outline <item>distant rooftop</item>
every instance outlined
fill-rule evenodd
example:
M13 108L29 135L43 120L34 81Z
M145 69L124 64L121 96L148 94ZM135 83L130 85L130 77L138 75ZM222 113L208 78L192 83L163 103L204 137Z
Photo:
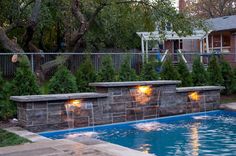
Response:
M231 15L233 16L227 16L215 18L213 18L206 20L207 25L208 25L211 30L216 31L231 30L236 29L236 15Z

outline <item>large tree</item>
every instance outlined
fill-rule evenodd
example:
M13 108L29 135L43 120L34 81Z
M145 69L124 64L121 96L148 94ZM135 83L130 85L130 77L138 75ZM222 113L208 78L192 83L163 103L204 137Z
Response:
M186 6L186 11L191 15L196 16L196 17L205 19L208 18L213 18L218 17L231 15L235 15L236 13L236 0L205 0L191 1L187 0L186 2L187 8Z
M171 4L170 0L83 0L11 0L2 0L0 3L0 46L6 50L15 53L33 52L38 53L42 51L46 52L61 51L74 52L72 53L82 52L88 47L97 50L106 47L112 47L126 49L133 47L138 47L141 46L135 31L154 31L157 21L161 29L164 29L166 22L172 23L173 27L173 30L180 34L185 35L191 33L192 26L188 19L181 13L178 13ZM40 66L40 55L37 55L36 64L36 70L40 73L44 74L54 67L64 63L71 57L69 56L59 56L54 60Z

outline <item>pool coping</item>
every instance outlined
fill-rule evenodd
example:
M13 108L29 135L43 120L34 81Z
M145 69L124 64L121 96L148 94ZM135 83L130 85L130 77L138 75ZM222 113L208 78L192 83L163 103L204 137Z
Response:
M11 96L10 99L11 100L18 102L34 102L51 101L63 100L80 99L93 99L104 98L108 97L108 94L106 93L101 93L91 92L89 93L75 93L61 94L57 94L39 95L35 95L17 96Z
M126 155L133 156L156 156L153 154L147 154L137 150L126 147L120 145L97 139L91 138L85 138L89 140L86 141L92 143L90 144L85 143L80 139L76 140L70 139L55 139L55 140L42 136L41 134L56 132L70 131L68 130L70 129L64 130L50 131L38 133L29 132L29 131L19 127L12 127L10 128L6 128L4 129L8 131L14 133L31 141L34 143L42 143L44 142L53 144L54 140L56 142L59 140L67 140L75 143L74 144L74 145L79 144L77 145L82 144L85 146L94 150L98 150L99 151L104 152L110 156L128 156ZM141 120L137 121L133 121L118 123L103 125L99 125L95 127L102 127L114 125L122 125L135 123L146 122L155 121L158 119L164 119L184 117L188 116L199 115L203 115L206 113L204 112L199 112L195 113L183 114L178 115L163 117L152 119ZM208 115L210 113L216 113L222 111L227 111L229 110L224 110L218 109L220 110L207 111ZM91 127L80 128L76 128L72 130L81 130L85 129L94 128L90 126ZM19 145L22 146L24 145Z
M94 151L99 151L106 154L106 156L128 156L126 155L133 156L156 156L153 154L147 154L137 150L126 147L101 140L96 139L95 143L93 138L86 138L88 143L89 142L94 142L91 144L87 144L80 140L66 139L56 139L54 140L40 135L36 133L29 132L29 131L19 127L13 127L9 128L5 128L4 130L6 130L12 133L16 134L29 140L33 142L32 143L22 144L23 145L9 146L0 148L3 153L7 156L8 154L11 155L11 153L18 152L27 152L31 149L33 153L32 146L34 150L41 149L43 149L43 147L38 147L39 144L48 144L48 148L53 148L55 149L54 145L61 141L63 145L63 141L65 142L69 142L71 145L76 146L81 146L81 144L88 149L90 149ZM26 147L31 147L30 149ZM22 148L24 149L26 150L22 150ZM103 154L100 156L104 156ZM1 151L0 154L1 156Z
M118 82L101 82L89 83L89 86L98 87L112 88L115 87L130 87L135 86L152 85L176 85L181 83L181 81L175 80L159 80L155 81L134 81Z

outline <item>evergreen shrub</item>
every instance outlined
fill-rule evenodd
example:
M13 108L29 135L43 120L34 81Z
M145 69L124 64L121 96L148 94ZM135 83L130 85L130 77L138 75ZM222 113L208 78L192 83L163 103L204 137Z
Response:
M107 55L103 57L102 60L102 64L100 69L98 73L97 80L99 82L112 82L116 80L116 74L113 66L112 59L110 55Z
M225 90L222 92L225 94L231 94L233 91L235 83L234 77L234 73L229 63L223 60L223 62L222 60L220 64L221 68L221 73L223 80L223 86L225 86Z
M77 87L76 80L75 76L66 68L68 67L63 66L59 66L56 72L52 78L50 79L49 84L49 93L52 94L69 93L73 93L77 91Z
M138 77L135 70L131 67L130 58L130 57L128 54L124 59L124 60L121 66L119 73L119 81L134 81L138 79Z
M5 84L1 84L0 93L0 120L6 120L10 118L12 118L16 116L16 107L15 103L10 100L11 93L12 87L12 85L8 82L3 83Z
M94 90L95 89L91 87L90 88L89 83L95 82L96 80L96 73L91 60L90 56L86 56L86 58L82 64L80 66L78 70L75 75L76 77L77 87L79 92L89 92Z
M173 65L172 61L169 57L163 64L161 74L161 79L164 80L180 80L180 76L178 72Z
M180 61L177 66L177 70L179 74L181 82L182 82L181 85L183 87L193 86L192 85L192 79L191 74L186 64L182 58L181 57Z
M150 81L157 80L159 79L159 75L157 71L155 70L158 68L158 64L155 60L151 59L151 60L147 62L148 61L145 61L141 71L140 78L140 80L146 81Z
M203 64L201 62L199 57L196 57L194 60L192 68L192 77L193 85L196 86L201 86L208 85L208 76Z
M234 74L233 78L234 76L233 80L234 82L233 89L233 93L236 93L236 68L234 66L233 71L233 76Z
M29 95L35 95L40 94L40 89L38 85L36 80L36 76L34 74L31 70L28 64L28 62L24 61L22 61L17 68L15 76L12 82L12 95L16 96Z
M218 61L217 60L215 56L212 56L209 63L207 70L209 81L209 85L221 85L223 84L223 80L221 70L221 68Z

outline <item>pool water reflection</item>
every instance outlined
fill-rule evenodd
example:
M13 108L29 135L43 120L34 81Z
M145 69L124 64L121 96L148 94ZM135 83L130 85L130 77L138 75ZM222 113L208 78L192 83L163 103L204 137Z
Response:
M96 126L93 133L91 128L80 129L76 129L68 131L63 131L40 133L44 136L55 139L71 137L81 137L83 133L90 137L97 138L106 141L124 146L141 151L145 153L152 153L159 156L174 155L184 156L187 155L193 156L208 155L236 155L236 112L218 111L210 111L205 117L205 113L198 113L157 119L138 122L133 122L122 124L118 124L106 126Z

